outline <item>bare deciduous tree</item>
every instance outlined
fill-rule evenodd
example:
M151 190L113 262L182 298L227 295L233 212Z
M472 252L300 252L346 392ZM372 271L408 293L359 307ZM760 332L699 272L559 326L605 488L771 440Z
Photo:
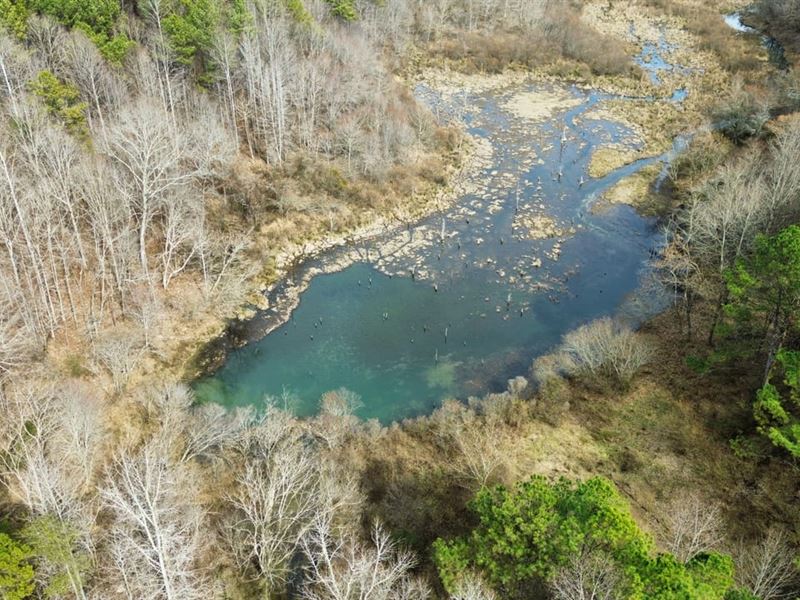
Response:
M754 544L740 544L734 555L737 583L762 600L781 600L796 597L796 586L800 580L792 549L788 543L786 534L776 527L767 531L763 538Z
M138 234L140 265L143 272L148 272L147 244L149 229L154 216L162 210L162 202L167 194L182 185L188 184L196 174L186 168L187 157L192 153L184 136L175 133L169 116L154 102L144 99L123 110L115 123L110 127L104 150L118 168L120 188L126 192L132 206L136 206L136 217L138 221Z
M452 432L452 443L457 453L457 460L452 466L470 488L487 486L492 482L514 462L513 453L502 441L502 428L491 422L485 422L481 424L475 423L467 425Z
M201 456L212 458L212 452L237 443L248 427L255 419L253 410L249 408L227 410L216 404L210 403L196 404L192 391L184 384L170 383L143 390L142 398L148 421L159 424L153 438L153 443L159 444L168 456L180 463L188 462Z
M467 573L462 575L456 584L455 589L450 596L450 600L497 600L498 596L487 585L480 577L473 573Z
M257 17L260 25L251 31L243 40L241 50L249 115L260 146L264 149L269 160L279 165L283 162L290 147L292 136L290 129L291 121L290 107L291 83L291 74L294 70L297 59L295 50L289 38L288 23L284 20L260 11Z
M98 390L83 382L73 380L60 385L57 395L58 400L58 427L53 436L53 442L59 453L69 465L69 472L77 481L76 487L82 495L92 493L98 469L102 461L101 456L107 432L104 413L107 408Z
M158 444L147 444L137 451L125 448L120 449L101 494L104 503L116 518L108 542L118 560L113 566L117 577L136 598L179 600L208 598L207 582L200 560L204 540L203 531L204 513L196 503L192 471L183 466L173 465Z
M394 600L400 598L407 600L423 600L430 597L430 592L426 586L411 576L409 571L416 565L416 559L411 552L400 549L378 522L373 526L370 546L361 542L354 535L342 532L337 535L333 530L330 520L323 516L315 520L314 526L303 539L303 549L309 565L302 595L308 600Z
M239 568L246 572L252 565L268 590L276 589L286 581L290 561L299 547L300 542L311 526L315 517L325 510L320 500L320 469L318 461L296 432L293 422L282 411L268 410L263 423L248 432L245 463L237 475L237 486L228 499L232 509L228 531L229 541Z
M29 361L40 345L34 332L26 324L17 310L18 303L22 300L13 297L13 290L7 289L8 285L4 278L0 276L0 375L7 373L16 367L20 367Z
M713 345L716 330L722 315L727 296L724 274L737 260L750 252L758 235L774 233L781 223L793 222L799 213L795 199L800 186L800 169L795 158L800 144L800 128L791 126L781 133L771 147L769 159L765 161L753 151L739 161L728 166L703 187L695 191L686 210L676 216L668 229L669 245L658 265L670 285L683 295L688 325L691 331L691 307L696 297L707 297L715 303L716 310L709 329L708 342Z
M560 349L570 361L565 365L567 370L575 373L586 372L595 375L603 374L612 376L624 383L629 382L639 369L650 361L654 350L636 333L626 326L614 323L611 319L604 318L583 326L565 335Z
M103 436L103 429L99 425L100 406L89 394L77 387L65 389L57 393L50 386L34 382L17 385L14 392L0 395L6 423L6 435L2 457L6 483L11 494L24 504L32 513L41 515L50 514L64 521L80 522L86 515L83 498L93 477L99 446Z
M247 237L249 233L234 236L215 234L203 229L199 235L197 250L202 276L202 288L207 302L219 302L225 299L238 298L243 286L255 269L253 265L248 267L242 264L243 255L246 248L250 245Z
M196 208L192 206L187 197L177 194L166 199L163 214L163 248L159 256L162 275L161 282L163 289L167 289L172 280L186 269L196 254L198 237L202 231L201 218Z
M620 577L612 563L601 555L588 554L584 553L573 557L566 566L559 570L550 585L552 596L555 600L612 600L617 597L616 589L620 581Z
M111 376L114 393L120 393L127 384L129 378L145 354L144 344L136 333L125 328L119 328L105 333L94 342L93 349L94 359L107 370Z
M2 92L1 96L8 104L8 112L13 115L20 115L23 108L21 100L37 66L12 39L9 33L4 30L0 32L0 88Z
M363 405L359 396L349 390L343 388L338 390L323 394L320 403L320 413L313 421L312 425L314 433L323 441L330 450L341 446L348 436L357 430L360 423L358 418L354 413Z
M443 445L454 454L448 466L467 489L477 489L501 478L507 469L514 461L514 452L503 440L503 411L494 411L480 417L472 408L454 400L447 400L435 414L435 420L437 427L437 436Z
M681 561L685 563L700 553L717 549L723 540L722 522L722 515L718 505L705 500L696 494L685 494L676 498L664 515L666 549L674 555Z
M52 72L58 73L63 70L64 62L63 50L66 44L67 34L64 28L53 17L35 14L28 19L27 28L27 38L37 50L37 54L43 62L45 67Z
M69 79L77 85L88 100L89 108L88 112L89 126L93 128L97 126L101 135L106 136L106 125L107 113L117 109L123 97L124 87L114 75L94 43L93 44L82 31L72 30L66 44L66 68L70 75Z
M13 395L1 395L0 402L7 423L2 450L3 481L13 499L24 504L36 521L32 536L48 545L50 552L37 558L37 576L45 585L59 577L77 599L86 599L85 583L77 555L92 556L94 552L92 533L95 526L97 508L91 491L100 443L105 435L100 419L100 405L88 390L78 385L64 387L57 392L50 386L28 382L18 385ZM59 538L54 541L50 539L53 529Z

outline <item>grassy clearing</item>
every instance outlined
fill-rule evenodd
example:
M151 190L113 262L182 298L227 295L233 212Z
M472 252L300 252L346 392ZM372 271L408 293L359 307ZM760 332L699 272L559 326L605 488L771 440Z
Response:
M583 21L580 16L582 7L580 3L571 1L549 3L534 27L525 28L520 26L478 31L445 31L436 39L430 41L424 49L428 62L443 63L464 72L500 73L509 68L532 70L548 69L565 77L586 79L595 76L631 76L639 71L632 63L628 45L604 34Z

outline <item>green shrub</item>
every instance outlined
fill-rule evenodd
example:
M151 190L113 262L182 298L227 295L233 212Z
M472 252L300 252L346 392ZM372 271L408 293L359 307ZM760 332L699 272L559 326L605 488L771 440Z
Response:
M30 85L31 91L43 101L49 112L61 120L69 131L82 137L88 134L86 119L87 103L79 101L79 91L74 85L62 82L51 71L40 71L37 77Z
M247 8L245 0L231 0L226 6L225 14L227 25L229 30L237 35L242 33L247 27L250 22L251 18Z
M64 361L64 368L69 376L76 378L82 377L91 373L85 366L81 355L77 354L69 354Z
M214 32L220 17L217 3L213 0L178 0L175 11L164 18L164 28L168 36L170 45L175 52L179 63L186 65L192 64L195 59L200 58L212 47Z
M110 34L115 26L121 13L121 8L119 0L28 0L29 7L34 11L54 17L68 27L76 27L82 24L88 26L93 32Z
M80 548L79 533L77 529L53 516L47 515L33 518L22 531L22 536L31 548L31 553L39 565L45 567L41 570L48 574L44 591L45 597L53 599L73 596L74 590L83 588L91 568L91 558L88 552Z
M705 357L693 355L687 355L684 360L687 367L697 374L702 375L708 374L711 369L711 362Z
M27 27L28 9L24 2L20 2L15 0L0 0L0 25L10 31L12 34L21 39L25 37Z
M758 392L753 408L759 432L766 436L774 445L787 451L796 458L800 458L800 419L796 415L800 408L800 352L785 350L779 352L776 359L776 370L780 370L783 376L781 389L769 380Z
M6 600L22 600L31 596L35 590L34 577L34 570L29 561L31 553L30 548L17 542L5 533L0 533L0 597Z
M354 21L358 19L358 14L354 4L354 0L325 0L330 5L332 14L348 22Z
M303 25L309 25L313 20L313 18L306 8L302 0L285 0L285 6L288 12L294 20L296 22Z
M754 405L754 414L760 432L776 446L787 451L796 458L800 456L800 354L796 347L784 347L783 343L792 343L800 329L797 324L800 316L800 226L792 225L773 236L758 235L753 256L737 261L735 266L724 273L725 281L729 294L729 301L724 307L726 316L731 319L733 330L747 334L756 333L760 336L767 355L765 367L768 376L765 385L758 391ZM776 383L775 375L780 375Z
M111 36L101 33L96 33L89 30L83 26L79 26L78 29L82 29L97 47L104 58L110 62L116 64L121 64L129 49L136 44L123 34L119 34Z
M124 34L116 34L114 30L121 15L121 6L119 0L29 0L28 5L31 10L53 17L66 26L82 30L93 41L105 58L111 62L120 63L133 43Z
M452 593L463 574L474 570L504 598L526 597L527 590L544 588L568 567L589 554L619 575L613 597L623 599L652 599L702 598L708 600L721 600L733 585L733 565L730 557L714 553L701 553L684 564L669 554L656 554L652 540L636 524L625 501L610 480L598 476L578 484L562 478L552 483L538 475L509 489L502 486L481 489L469 505L479 522L469 535L448 541L438 539L434 544L434 558L445 588Z

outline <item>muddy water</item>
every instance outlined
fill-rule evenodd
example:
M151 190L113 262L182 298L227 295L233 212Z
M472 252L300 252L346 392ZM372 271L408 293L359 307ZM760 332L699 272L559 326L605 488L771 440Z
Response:
M654 224L625 205L603 205L601 195L619 181L663 157L636 161L595 180L587 174L592 151L610 143L637 150L644 142L623 125L600 118L594 109L611 97L595 91L538 84L480 93L441 94L421 84L415 92L440 115L461 120L478 142L486 163L463 183L464 193L453 205L413 226L387 233L359 246L340 249L305 263L269 295L273 308L238 326L226 343L249 342L227 354L227 360L214 374L195 383L198 398L230 406L262 403L265 396L279 397L300 415L313 414L324 391L345 387L362 396L361 416L387 422L429 412L448 396L461 398L504 389L508 378L525 373L534 358L556 345L565 332L600 316L615 315L635 322L660 308L658 301L638 291L660 237ZM335 273L314 276L286 321L286 306L298 283L343 262L354 264ZM560 107L544 115L518 108L541 96L561 96Z

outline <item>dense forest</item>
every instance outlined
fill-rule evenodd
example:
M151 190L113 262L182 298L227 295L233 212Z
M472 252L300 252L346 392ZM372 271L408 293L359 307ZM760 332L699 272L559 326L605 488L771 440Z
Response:
M305 598L311 600L675 599L775 600L800 598L800 121L800 78L761 59L758 40L745 41L724 26L723 13L746 7L741 2L665 0L0 0L0 597L106 599ZM636 331L608 318L582 325L499 394L445 402L433 414L386 426L354 416L361 399L344 388L324 394L315 417L297 418L278 397L258 407L230 409L195 401L190 386L202 347L280 276L287 256L329 236L343 236L382 217L401 227L428 212L469 161L472 143L457 120L427 109L412 93L413 80L424 68L490 76L508 73L639 93L650 89L626 42L586 17L593 9L674 21L718 67L725 89L710 90L680 117L697 132L670 167L664 189L644 191L664 231L664 244L652 259L653 285L668 290L670 306ZM747 21L783 44L790 64L800 40L800 2L760 0L747 13Z

